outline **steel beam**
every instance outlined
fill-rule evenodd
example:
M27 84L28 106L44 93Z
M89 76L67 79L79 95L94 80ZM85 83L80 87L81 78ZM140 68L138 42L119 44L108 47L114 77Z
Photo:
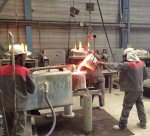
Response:
M30 25L26 25L26 38L28 49L31 53L32 51L32 27ZM28 20L26 21L31 20L31 0L24 0L25 15L25 21Z

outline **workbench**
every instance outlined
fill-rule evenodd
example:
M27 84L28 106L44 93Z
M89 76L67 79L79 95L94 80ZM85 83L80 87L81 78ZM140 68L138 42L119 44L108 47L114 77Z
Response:
M117 75L118 73L118 71L116 70L106 70L108 69L102 71L102 72L105 78L108 78L108 83L109 93L111 93L112 89L112 79L113 75Z

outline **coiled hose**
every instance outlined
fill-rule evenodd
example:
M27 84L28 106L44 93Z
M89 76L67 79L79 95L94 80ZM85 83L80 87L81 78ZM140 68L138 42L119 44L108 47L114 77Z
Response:
M49 87L48 82L44 82L45 88L45 97L46 101L50 108L52 112L53 118L53 123L51 128L47 134L44 136L50 136L54 130L54 129L56 125L56 115L54 111L54 109L49 99L48 95L48 91Z

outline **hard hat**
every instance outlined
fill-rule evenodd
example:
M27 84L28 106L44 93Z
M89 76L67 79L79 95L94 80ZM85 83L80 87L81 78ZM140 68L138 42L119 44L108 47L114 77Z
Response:
M134 49L132 48L128 48L124 50L124 55L127 55L129 53L135 53Z
M15 44L14 46L13 44L14 55L26 54L25 50L24 49L21 45L17 44ZM12 45L9 50L11 52L13 50L11 49Z

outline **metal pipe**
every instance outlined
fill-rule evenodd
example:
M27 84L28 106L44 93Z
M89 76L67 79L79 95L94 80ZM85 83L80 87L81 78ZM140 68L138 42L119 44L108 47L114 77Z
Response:
M50 136L54 130L54 129L56 125L56 115L54 111L53 107L49 99L48 94L49 86L48 82L46 82L44 83L45 87L45 97L46 101L50 108L52 112L53 118L53 123L51 128L47 134L44 136Z
M121 14L122 14L120 18L120 20L123 24L124 23L125 13L124 14L125 5L124 0L120 0L120 4L121 8L120 11L121 9ZM121 28L121 46L119 47L124 48L124 28Z
M124 29L122 29L121 32L121 48L124 48Z
M123 23L123 11L122 4L122 0L119 0L119 19L120 23Z
M9 37L12 48L11 49L12 64L12 76L13 90L14 95L13 98L14 99L13 102L14 107L13 118L13 132L15 136L16 134L17 117L16 104L16 87L15 72L15 62L14 51L13 47L14 43L14 37L12 33L10 31L9 33Z
M127 29L128 30L127 33L127 45L130 45L130 1L132 0L128 0L128 16Z
M58 66L54 66L40 67L30 68L28 69L32 72L42 70L54 69L58 69L62 71L64 70L62 69L66 67L66 65L60 65Z
M70 22L70 23L67 21L42 21L38 20L32 21L34 20L30 21L32 20L19 20L18 18L18 26L19 24L21 25L25 25L23 26L30 25L35 25L36 23L37 27L39 23L42 25L46 25L46 24L50 25L48 24L55 26L69 27L69 23L71 27L75 27L76 26L81 27L85 27L90 25L90 22L84 22L84 25L82 26L80 26L80 22ZM127 26L124 24L117 23L113 23L105 22L105 26L108 27L123 27L123 28ZM14 24L15 22L15 20L13 19L0 19L0 24L2 24L6 25L7 23ZM91 22L91 25L94 26L102 26L102 23L100 22Z

